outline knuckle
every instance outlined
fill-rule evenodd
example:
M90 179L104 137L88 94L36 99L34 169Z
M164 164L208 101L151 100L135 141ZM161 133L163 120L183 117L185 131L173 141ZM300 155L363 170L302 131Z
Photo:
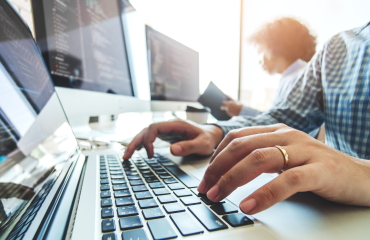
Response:
M282 123L277 123L276 125L279 129L288 128L289 128L286 124Z
M256 149L258 150L254 150L251 154L250 152L250 158L251 164L255 166L259 166L265 163L265 162L268 157L268 153L265 151L260 149Z
M232 141L234 139L238 138L238 136L239 130L232 130L227 134L226 138L228 141Z
M276 191L274 191L273 186L272 188L270 184L269 186L265 186L261 188L261 196L265 201L270 202L276 201L278 199L278 195Z
M233 139L229 144L228 148L230 152L235 152L239 150L243 147L243 141L244 143L243 139L239 138L235 138L237 139Z
M305 181L305 175L302 171L294 169L292 169L283 173L287 174L286 175L287 180L289 185L292 186L297 186L302 185Z
M231 173L227 173L221 178L222 180L222 185L231 186L235 186L236 182L237 179L235 175Z

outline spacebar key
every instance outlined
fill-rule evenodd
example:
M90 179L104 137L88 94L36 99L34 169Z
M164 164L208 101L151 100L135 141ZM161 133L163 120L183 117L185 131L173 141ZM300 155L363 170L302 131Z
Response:
M163 166L177 178L186 186L189 188L193 188L198 186L199 185L199 181L195 179L176 166Z
M208 231L213 231L217 230L226 229L229 227L224 223L210 210L204 205L200 204L201 205L197 205L188 207L188 208L192 213L202 224Z

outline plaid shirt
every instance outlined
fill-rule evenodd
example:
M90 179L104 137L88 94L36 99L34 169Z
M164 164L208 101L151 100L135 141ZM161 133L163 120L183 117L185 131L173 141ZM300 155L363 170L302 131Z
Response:
M228 121L220 121L216 123L223 131L225 135L231 130L251 126L282 123L307 133L320 126L325 120L326 135L325 139L326 144L345 153L358 158L370 159L370 22L363 27L339 33L326 43L322 51L318 52L307 65L302 75L293 82L289 94L277 104L274 108L255 117L235 117Z

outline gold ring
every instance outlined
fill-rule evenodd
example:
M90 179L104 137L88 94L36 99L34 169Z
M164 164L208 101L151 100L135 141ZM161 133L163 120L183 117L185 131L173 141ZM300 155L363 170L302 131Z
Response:
M275 145L276 148L280 150L283 155L284 159L284 165L282 169L283 170L285 170L286 166L287 167L289 160L288 155L285 149L284 150L281 146Z

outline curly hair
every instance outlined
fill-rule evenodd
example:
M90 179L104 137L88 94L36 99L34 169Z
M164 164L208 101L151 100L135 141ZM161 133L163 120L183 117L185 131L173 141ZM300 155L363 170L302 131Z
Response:
M297 60L297 59L301 59L307 62L312 58L316 51L316 36L312 35L307 27L298 21L292 18L288 17L284 17L273 22L265 24L260 30L253 34L248 40L250 42L257 45L263 45L267 47L271 51L274 56L278 57L282 57L289 61L293 62Z

